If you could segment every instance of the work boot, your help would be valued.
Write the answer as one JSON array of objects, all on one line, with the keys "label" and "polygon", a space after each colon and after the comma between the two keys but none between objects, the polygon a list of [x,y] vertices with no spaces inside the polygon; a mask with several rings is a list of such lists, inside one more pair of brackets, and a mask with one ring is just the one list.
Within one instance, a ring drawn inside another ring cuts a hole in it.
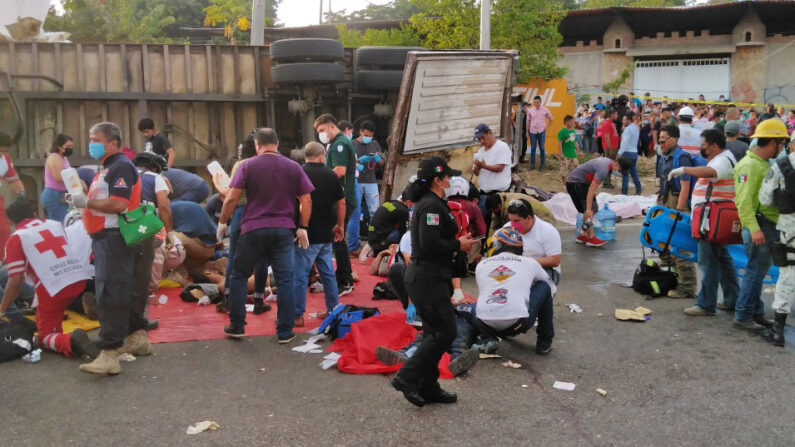
[{"label": "work boot", "polygon": [[375,355],[378,360],[382,363],[389,366],[399,364],[405,363],[408,359],[404,351],[398,351],[390,349],[384,346],[378,346],[375,350]]},{"label": "work boot", "polygon": [[259,298],[255,298],[254,301],[253,315],[259,315],[271,310],[272,306],[268,303],[265,303],[263,299]]},{"label": "work boot", "polygon": [[745,330],[754,333],[760,334],[765,331],[765,327],[756,323],[756,322],[751,319],[739,320],[735,319],[733,323],[735,328]]},{"label": "work boot", "polygon": [[447,391],[441,388],[437,381],[427,389],[420,390],[420,394],[426,403],[435,403],[452,404],[457,402],[457,394],[452,392]]},{"label": "work boot", "polygon": [[467,371],[477,363],[479,359],[479,354],[477,349],[468,349],[449,363],[448,368],[453,375],[457,376]]},{"label": "work boot", "polygon": [[764,328],[769,329],[773,327],[775,323],[774,320],[768,319],[762,314],[758,315],[754,315],[753,317],[753,321],[760,325],[766,327]]},{"label": "work boot", "polygon": [[693,294],[688,292],[685,292],[680,289],[676,288],[677,289],[673,289],[669,290],[666,296],[670,298],[679,299],[690,299],[695,298],[697,297]]},{"label": "work boot", "polygon": [[123,346],[118,351],[119,354],[128,353],[137,356],[151,355],[153,351],[145,330],[143,328],[132,333],[125,338]]},{"label": "work boot", "polygon": [[146,324],[145,329],[147,331],[156,330],[159,326],[159,320],[148,320]]},{"label": "work boot", "polygon": [[95,374],[103,374],[114,375],[120,373],[121,370],[118,358],[119,353],[118,350],[107,350],[103,349],[95,360],[90,363],[80,365],[79,370],[85,372]]},{"label": "work boot", "polygon": [[96,298],[93,292],[85,292],[82,296],[82,306],[84,313],[89,319],[94,320],[98,320],[98,316],[96,304]]},{"label": "work boot", "polygon": [[81,358],[87,355],[94,359],[98,357],[100,353],[98,346],[94,342],[90,340],[87,334],[83,329],[77,328],[72,331],[70,335],[70,344],[74,357]]},{"label": "work boot", "polygon": [[397,374],[391,381],[392,386],[403,394],[404,398],[414,405],[418,407],[424,406],[426,402],[419,392],[416,385],[403,381]]},{"label": "work boot", "polygon": [[768,341],[776,346],[780,346],[781,347],[785,346],[784,328],[788,315],[787,313],[775,312],[775,318],[773,327],[767,331],[766,338]]},{"label": "work boot", "polygon": [[706,310],[698,306],[694,305],[683,310],[685,314],[692,316],[714,316],[716,312]]}]

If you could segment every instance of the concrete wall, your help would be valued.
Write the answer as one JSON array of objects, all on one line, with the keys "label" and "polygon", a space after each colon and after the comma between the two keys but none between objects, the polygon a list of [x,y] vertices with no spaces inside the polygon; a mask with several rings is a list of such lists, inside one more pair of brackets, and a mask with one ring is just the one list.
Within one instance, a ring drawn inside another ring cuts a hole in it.
[{"label": "concrete wall", "polygon": [[574,94],[578,94],[601,91],[601,87],[604,82],[602,74],[603,55],[601,51],[563,53],[562,64],[567,67],[569,71],[567,76],[569,91]]},{"label": "concrete wall", "polygon": [[795,45],[786,46],[786,42],[792,39],[792,35],[782,39],[771,38],[765,49],[767,59],[764,62],[764,83],[758,101],[766,103],[772,102],[778,104],[795,104]]}]

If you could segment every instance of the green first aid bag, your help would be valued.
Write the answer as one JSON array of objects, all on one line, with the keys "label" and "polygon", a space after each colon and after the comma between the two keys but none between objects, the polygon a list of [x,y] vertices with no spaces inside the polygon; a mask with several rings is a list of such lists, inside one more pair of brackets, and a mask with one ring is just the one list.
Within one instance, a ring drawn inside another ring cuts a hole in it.
[{"label": "green first aid bag", "polygon": [[118,224],[123,238],[128,246],[133,246],[157,234],[164,226],[163,222],[157,217],[153,206],[149,204],[143,204],[136,209],[118,215]]}]

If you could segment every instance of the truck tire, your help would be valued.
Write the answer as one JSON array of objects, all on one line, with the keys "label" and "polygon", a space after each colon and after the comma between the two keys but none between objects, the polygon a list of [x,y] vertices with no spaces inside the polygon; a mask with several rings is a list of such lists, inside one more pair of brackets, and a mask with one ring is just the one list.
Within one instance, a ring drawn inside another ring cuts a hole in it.
[{"label": "truck tire", "polygon": [[306,62],[298,63],[280,64],[271,68],[271,75],[273,82],[281,84],[316,83],[335,83],[344,81],[344,66],[334,63]]},{"label": "truck tire", "polygon": [[296,38],[292,39],[285,39],[276,41],[270,44],[270,56],[273,62],[300,62],[304,61],[323,62],[331,62],[343,60],[344,54],[344,48],[341,42],[333,39],[313,38]]},{"label": "truck tire", "polygon": [[375,91],[394,90],[399,90],[402,80],[403,74],[403,70],[359,70],[357,73],[357,85],[358,89]]},{"label": "truck tire", "polygon": [[385,68],[403,69],[409,51],[424,50],[424,48],[418,47],[400,47],[396,46],[392,47],[387,46],[383,47],[372,46],[370,47],[360,47],[357,51],[357,64],[364,66],[377,66]]}]

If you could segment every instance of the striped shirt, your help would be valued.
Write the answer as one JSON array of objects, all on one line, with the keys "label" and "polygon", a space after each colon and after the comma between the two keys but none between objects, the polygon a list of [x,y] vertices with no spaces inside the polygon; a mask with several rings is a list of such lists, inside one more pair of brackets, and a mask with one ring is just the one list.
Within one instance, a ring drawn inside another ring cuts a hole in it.
[{"label": "striped shirt", "polygon": [[699,178],[694,188],[692,195],[692,206],[705,202],[708,187],[712,183],[712,191],[710,201],[714,202],[723,201],[734,201],[735,197],[735,193],[733,171],[736,161],[730,150],[725,150],[712,158],[706,165],[717,172],[717,177],[705,178]]}]

